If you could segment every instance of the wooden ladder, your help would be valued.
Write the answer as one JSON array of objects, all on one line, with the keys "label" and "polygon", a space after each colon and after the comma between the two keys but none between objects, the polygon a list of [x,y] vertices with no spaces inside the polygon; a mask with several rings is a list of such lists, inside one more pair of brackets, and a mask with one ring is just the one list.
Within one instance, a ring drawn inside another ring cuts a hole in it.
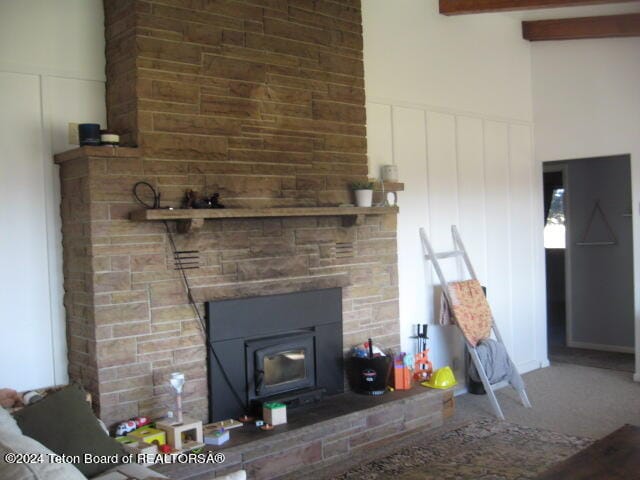
[{"label": "wooden ladder", "polygon": [[[451,229],[452,233],[454,250],[436,253],[428,239],[424,228],[420,228],[420,235],[425,259],[432,262],[433,267],[441,283],[442,291],[449,306],[453,305],[448,287],[448,283],[440,266],[439,259],[462,258],[469,274],[472,279],[477,280],[476,274],[460,236],[456,226],[452,225]],[[523,404],[527,409],[531,407],[522,379],[515,365],[507,353],[513,372],[513,376],[520,381],[515,382],[511,379],[492,384],[490,383],[475,346],[473,346],[465,337],[465,341],[473,363],[476,368],[495,414],[499,419],[504,420],[505,418],[494,392],[510,384],[518,393]],[[496,339],[500,344],[505,345],[494,318],[492,316],[492,330]]]}]

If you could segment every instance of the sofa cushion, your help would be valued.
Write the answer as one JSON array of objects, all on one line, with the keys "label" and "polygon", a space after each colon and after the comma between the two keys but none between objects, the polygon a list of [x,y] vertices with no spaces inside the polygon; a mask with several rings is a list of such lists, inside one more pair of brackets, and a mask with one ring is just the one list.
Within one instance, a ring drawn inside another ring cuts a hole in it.
[{"label": "sofa cushion", "polygon": [[[82,388],[76,385],[71,385],[47,396],[42,400],[19,411],[15,415],[18,425],[24,434],[38,441],[59,455],[78,456],[80,461],[74,464],[85,476],[92,477],[112,467],[119,462],[119,458],[124,452],[122,446],[103,431],[89,404],[85,400],[86,395]],[[92,462],[84,463],[84,454],[89,454],[104,458],[115,459],[115,463],[110,461],[104,463]]]},{"label": "sofa cushion", "polygon": [[[0,457],[4,461],[0,463],[0,478],[16,480],[87,480],[72,464],[64,463],[56,464],[49,461],[55,454],[37,441],[22,434],[10,414],[0,407]],[[26,459],[22,456],[21,460],[31,460],[30,462],[18,463],[6,461],[11,457],[7,455],[20,455],[31,454],[30,458]]]},{"label": "sofa cushion", "polygon": [[246,471],[244,470],[239,470],[234,472],[215,478],[217,479],[214,480],[246,480]]},{"label": "sofa cushion", "polygon": [[8,411],[1,407],[0,408],[0,434],[4,434],[23,435],[15,419]]}]

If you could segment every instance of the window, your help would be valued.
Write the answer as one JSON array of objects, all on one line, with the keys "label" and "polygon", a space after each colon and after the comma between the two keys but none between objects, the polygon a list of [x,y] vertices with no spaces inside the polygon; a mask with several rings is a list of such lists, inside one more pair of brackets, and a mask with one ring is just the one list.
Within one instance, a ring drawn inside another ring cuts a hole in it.
[{"label": "window", "polygon": [[564,198],[565,192],[564,188],[558,188],[553,191],[551,202],[544,229],[544,246],[548,249],[564,249],[566,245],[565,234],[565,221]]},{"label": "window", "polygon": [[288,382],[300,380],[304,380],[306,376],[305,357],[306,349],[298,349],[278,353],[273,355],[268,355],[264,357],[264,382],[266,386],[276,386]]}]

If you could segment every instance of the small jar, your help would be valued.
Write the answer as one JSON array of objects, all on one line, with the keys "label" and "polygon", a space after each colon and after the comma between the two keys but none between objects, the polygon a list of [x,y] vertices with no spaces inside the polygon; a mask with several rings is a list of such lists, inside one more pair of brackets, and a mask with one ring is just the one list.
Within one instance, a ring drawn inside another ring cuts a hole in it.
[{"label": "small jar", "polygon": [[101,144],[100,139],[100,124],[79,124],[78,126],[79,142],[80,146],[98,146]]},{"label": "small jar", "polygon": [[100,139],[101,145],[112,146],[119,146],[119,135],[108,131],[106,130],[102,130],[100,135]]},{"label": "small jar", "polygon": [[383,181],[388,182],[398,182],[398,169],[397,165],[385,165],[381,167],[381,176]]}]

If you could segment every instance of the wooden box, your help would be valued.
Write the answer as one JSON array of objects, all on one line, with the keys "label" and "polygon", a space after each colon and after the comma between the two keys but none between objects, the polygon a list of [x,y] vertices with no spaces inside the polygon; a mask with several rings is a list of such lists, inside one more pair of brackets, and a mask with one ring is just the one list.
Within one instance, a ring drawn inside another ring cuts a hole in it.
[{"label": "wooden box", "polygon": [[188,450],[204,446],[203,435],[203,426],[201,421],[192,420],[185,418],[183,423],[175,424],[167,420],[156,422],[156,427],[166,433],[167,443],[179,451]]},{"label": "wooden box", "polygon": [[263,404],[263,418],[266,423],[274,426],[287,423],[287,410],[286,405],[281,403],[273,402]]}]

